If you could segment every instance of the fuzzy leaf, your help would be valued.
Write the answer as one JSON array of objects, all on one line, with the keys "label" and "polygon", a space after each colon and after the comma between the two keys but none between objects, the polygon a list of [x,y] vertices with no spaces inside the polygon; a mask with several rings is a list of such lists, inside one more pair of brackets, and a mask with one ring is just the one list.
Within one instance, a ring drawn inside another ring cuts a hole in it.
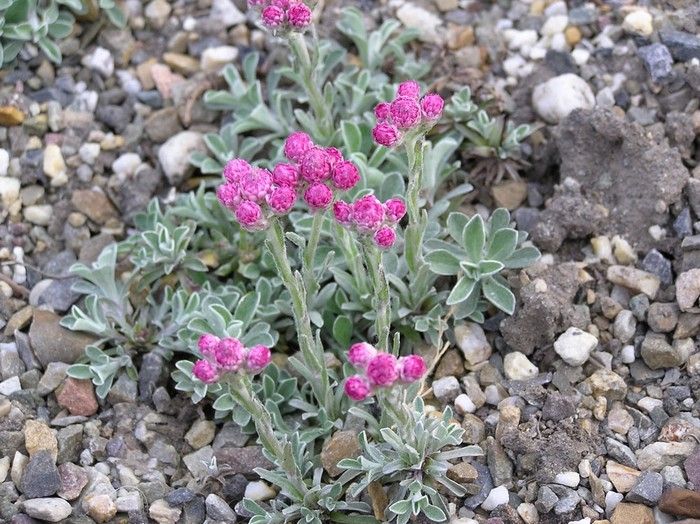
[{"label": "fuzzy leaf", "polygon": [[481,260],[486,238],[486,234],[484,222],[482,218],[479,214],[474,214],[465,227],[462,234],[463,234],[461,242],[465,250],[470,261],[474,263],[478,263]]},{"label": "fuzzy leaf", "polygon": [[484,280],[482,285],[485,298],[495,306],[505,312],[512,315],[515,309],[515,297],[511,291],[505,286],[492,277],[489,277]]},{"label": "fuzzy leaf", "polygon": [[452,305],[457,304],[465,300],[471,294],[476,282],[466,277],[461,277],[448,297],[446,303],[448,305]]},{"label": "fuzzy leaf", "polygon": [[424,258],[433,272],[439,275],[455,275],[459,273],[460,269],[460,261],[454,254],[442,249],[438,249],[428,253]]},{"label": "fuzzy leaf", "polygon": [[459,244],[463,244],[463,233],[466,226],[469,220],[467,216],[462,213],[455,212],[448,215],[447,226],[448,232],[451,237]]},{"label": "fuzzy leaf", "polygon": [[528,267],[537,261],[541,255],[537,248],[531,246],[527,246],[515,250],[504,262],[505,267],[514,269]]}]

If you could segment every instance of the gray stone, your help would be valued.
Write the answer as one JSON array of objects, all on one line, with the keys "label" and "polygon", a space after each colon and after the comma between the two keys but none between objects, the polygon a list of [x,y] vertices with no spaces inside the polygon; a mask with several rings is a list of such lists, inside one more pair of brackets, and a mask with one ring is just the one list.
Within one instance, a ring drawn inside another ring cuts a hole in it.
[{"label": "gray stone", "polygon": [[63,362],[71,364],[83,355],[85,346],[93,342],[93,337],[82,333],[71,331],[59,325],[60,317],[51,311],[35,310],[32,324],[29,331],[30,341],[35,354],[41,364],[45,367],[51,362]]},{"label": "gray stone", "polygon": [[608,453],[608,455],[618,462],[628,467],[637,468],[637,460],[633,451],[627,446],[613,438],[609,437],[606,440],[606,446]]},{"label": "gray stone", "polygon": [[237,521],[237,516],[235,513],[225,501],[215,494],[212,493],[207,496],[205,501],[207,516],[213,520],[234,523]]},{"label": "gray stone", "polygon": [[178,488],[169,493],[164,499],[172,506],[181,506],[193,500],[196,496],[194,492],[187,488],[181,487],[183,488]]},{"label": "gray stone", "polygon": [[558,497],[550,487],[546,486],[540,486],[535,504],[536,507],[540,513],[544,514],[548,513],[553,510],[559,499]]},{"label": "gray stone", "polygon": [[[235,474],[239,473],[244,475],[250,479],[258,479],[253,470],[259,467],[265,469],[273,467],[272,463],[266,459],[262,452],[262,446],[247,446],[240,448],[227,447],[216,450],[215,454],[219,467],[225,469],[228,474]],[[205,449],[211,449],[208,445]]]},{"label": "gray stone", "polygon": [[652,329],[654,331],[658,333],[668,333],[673,331],[677,325],[679,314],[679,307],[674,303],[654,303],[650,305],[647,316],[647,322]]},{"label": "gray stone", "polygon": [[664,368],[671,368],[683,365],[688,358],[694,347],[691,340],[690,345],[682,339],[674,341],[673,345],[668,344],[664,335],[648,334],[642,343],[641,350],[641,356],[647,366],[653,370]]},{"label": "gray stone", "polygon": [[461,392],[461,387],[456,377],[452,376],[448,376],[437,380],[432,383],[433,393],[437,400],[443,403],[448,403],[453,401]]},{"label": "gray stone", "polygon": [[134,403],[136,400],[138,392],[138,388],[137,383],[126,374],[121,374],[110,390],[107,399],[112,405],[125,402],[128,403]]},{"label": "gray stone", "polygon": [[633,487],[627,494],[626,498],[629,502],[640,503],[650,506],[655,505],[661,497],[663,489],[663,478],[661,474],[653,471],[643,471],[639,476]]},{"label": "gray stone", "polygon": [[80,279],[76,277],[74,278],[66,278],[54,280],[43,292],[39,299],[39,304],[45,304],[49,306],[56,312],[63,313],[67,312],[76,301],[80,298],[81,294],[72,290],[73,287]]},{"label": "gray stone", "polygon": [[62,382],[66,376],[66,371],[70,365],[62,362],[50,362],[48,365],[37,387],[37,393],[42,396],[46,396],[55,390]]},{"label": "gray stone", "polygon": [[700,59],[700,38],[696,35],[682,31],[670,30],[662,30],[658,32],[661,40],[668,48],[671,54],[676,60],[685,62],[694,58]]},{"label": "gray stone", "polygon": [[638,48],[638,55],[642,60],[654,83],[663,83],[669,80],[672,74],[673,58],[667,47],[659,42]]},{"label": "gray stone", "polygon": [[45,450],[41,450],[34,453],[25,467],[21,481],[21,492],[28,498],[35,498],[48,497],[54,495],[60,487],[61,481],[58,471],[53,458],[50,452]]},{"label": "gray stone", "polygon": [[26,369],[24,363],[20,357],[15,343],[10,343],[8,344],[0,344],[0,377],[3,379],[8,379],[12,377],[21,375]]},{"label": "gray stone", "polygon": [[68,462],[77,462],[80,453],[82,449],[83,431],[83,425],[75,424],[60,429],[57,434],[58,448],[58,454],[57,463],[60,464]]},{"label": "gray stone", "polygon": [[25,500],[22,504],[23,511],[31,517],[50,522],[58,522],[70,516],[72,512],[72,508],[70,504],[64,500],[59,498],[36,498],[29,500]]}]

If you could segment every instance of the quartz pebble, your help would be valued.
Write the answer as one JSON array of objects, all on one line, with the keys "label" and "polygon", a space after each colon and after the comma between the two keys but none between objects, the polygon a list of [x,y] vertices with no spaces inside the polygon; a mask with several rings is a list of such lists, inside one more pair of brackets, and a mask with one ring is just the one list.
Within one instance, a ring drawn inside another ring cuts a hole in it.
[{"label": "quartz pebble", "polygon": [[568,364],[572,366],[579,366],[585,363],[588,359],[592,350],[598,345],[598,339],[594,336],[579,329],[574,327],[569,327],[554,343],[554,349],[559,356]]},{"label": "quartz pebble", "polygon": [[525,380],[536,377],[539,372],[538,368],[522,353],[518,352],[513,352],[507,354],[504,358],[504,371],[507,377],[512,380]]}]

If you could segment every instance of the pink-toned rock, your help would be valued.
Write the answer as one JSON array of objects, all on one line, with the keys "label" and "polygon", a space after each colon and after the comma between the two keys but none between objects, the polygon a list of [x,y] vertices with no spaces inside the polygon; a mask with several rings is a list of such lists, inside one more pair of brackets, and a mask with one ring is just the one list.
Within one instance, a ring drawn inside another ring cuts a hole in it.
[{"label": "pink-toned rock", "polygon": [[696,451],[684,461],[684,468],[689,482],[691,482],[694,489],[695,490],[700,492],[700,446]]},{"label": "pink-toned rock", "polygon": [[150,70],[151,76],[156,87],[165,100],[172,97],[172,89],[175,85],[184,81],[184,78],[180,75],[172,72],[172,71],[167,65],[155,63],[151,66]]},{"label": "pink-toned rock", "polygon": [[58,496],[68,501],[77,500],[88,481],[88,474],[83,468],[72,463],[68,462],[60,465],[58,471],[60,479],[60,487],[57,493]]},{"label": "pink-toned rock", "polygon": [[64,382],[57,392],[56,397],[58,404],[69,411],[72,415],[91,416],[97,412],[98,405],[91,380],[79,380],[69,377]]}]

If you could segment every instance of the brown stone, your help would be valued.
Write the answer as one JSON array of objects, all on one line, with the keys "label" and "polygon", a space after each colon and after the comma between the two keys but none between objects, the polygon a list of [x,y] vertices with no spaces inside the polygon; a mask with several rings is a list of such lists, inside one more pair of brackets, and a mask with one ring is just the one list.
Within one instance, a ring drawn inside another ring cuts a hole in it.
[{"label": "brown stone", "polygon": [[29,331],[29,337],[32,348],[39,362],[45,367],[51,362],[63,362],[71,364],[83,355],[85,347],[96,339],[92,336],[82,333],[69,330],[60,325],[61,318],[53,312],[35,309],[32,324]]},{"label": "brown stone", "polygon": [[452,466],[447,470],[447,477],[459,483],[467,483],[475,481],[479,475],[477,471],[469,462],[462,462]]},{"label": "brown stone", "polygon": [[58,496],[68,501],[77,500],[88,481],[88,474],[83,468],[72,463],[68,462],[60,465],[58,471],[60,479],[60,487],[57,493]]},{"label": "brown stone", "polygon": [[630,491],[636,482],[641,473],[639,470],[625,466],[616,462],[609,460],[606,466],[606,472],[610,480],[618,492],[622,493],[626,493]]},{"label": "brown stone", "polygon": [[24,113],[18,108],[13,106],[0,106],[0,125],[5,126],[13,126],[20,125],[24,122],[25,117]]},{"label": "brown stone", "polygon": [[582,34],[578,27],[574,26],[570,26],[566,28],[564,34],[567,42],[570,46],[574,46],[580,42],[582,38]]},{"label": "brown stone", "polygon": [[25,441],[25,447],[30,457],[40,450],[44,450],[49,452],[55,461],[57,459],[58,447],[56,434],[56,430],[50,428],[44,423],[38,420],[26,420],[24,431]]},{"label": "brown stone", "polygon": [[107,196],[102,192],[95,190],[75,190],[72,195],[71,202],[76,209],[87,216],[89,219],[98,224],[105,224],[109,219],[118,217],[118,212]]},{"label": "brown stone", "polygon": [[659,502],[659,509],[664,512],[676,516],[682,516],[687,517],[700,518],[700,491],[695,491],[673,487],[662,494],[661,500]]},{"label": "brown stone", "polygon": [[27,305],[12,315],[9,320],[5,328],[4,334],[8,336],[12,335],[17,330],[23,329],[29,322],[32,318],[33,314],[33,308],[31,305]]},{"label": "brown stone", "polygon": [[436,380],[449,376],[461,376],[464,372],[464,365],[460,353],[454,349],[450,349],[443,355],[437,368],[433,379]]},{"label": "brown stone", "polygon": [[339,476],[344,470],[337,467],[339,461],[346,458],[356,458],[360,453],[359,443],[356,432],[352,431],[337,431],[324,446],[321,453],[321,461],[323,466],[327,473],[333,477]]},{"label": "brown stone", "polygon": [[253,469],[259,467],[266,469],[274,468],[274,465],[263,455],[261,446],[247,446],[243,447],[226,447],[215,450],[215,456],[220,468],[223,468],[232,475],[235,474],[242,474],[251,479],[258,478]]},{"label": "brown stone", "polygon": [[374,515],[379,521],[384,521],[385,517],[385,512],[389,502],[388,498],[381,483],[374,481],[368,485],[368,493],[371,500]]},{"label": "brown stone", "polygon": [[156,63],[151,66],[150,73],[153,81],[157,89],[165,100],[171,98],[172,94],[172,90],[175,85],[185,81],[182,76],[172,72],[172,71],[167,65]]},{"label": "brown stone", "polygon": [[654,524],[655,522],[652,509],[646,506],[640,504],[620,503],[616,507],[610,520],[612,524]]},{"label": "brown stone", "polygon": [[167,52],[163,54],[163,58],[166,64],[173,70],[178,73],[188,76],[198,71],[200,66],[200,61],[184,54]]},{"label": "brown stone", "polygon": [[492,195],[498,207],[504,207],[510,210],[514,210],[520,206],[527,196],[527,184],[521,180],[508,180],[492,187]]},{"label": "brown stone", "polygon": [[97,412],[98,405],[91,380],[80,380],[68,377],[57,391],[56,396],[57,401],[60,406],[68,410],[72,415],[91,416]]}]

